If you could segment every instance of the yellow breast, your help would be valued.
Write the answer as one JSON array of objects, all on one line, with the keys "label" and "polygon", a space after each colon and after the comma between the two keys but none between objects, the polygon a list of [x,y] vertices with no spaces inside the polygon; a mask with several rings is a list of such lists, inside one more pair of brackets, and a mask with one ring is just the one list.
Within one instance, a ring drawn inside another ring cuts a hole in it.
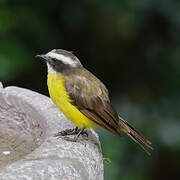
[{"label": "yellow breast", "polygon": [[77,127],[82,128],[94,128],[97,126],[94,122],[89,119],[76,108],[72,103],[72,101],[69,96],[65,88],[64,84],[64,80],[63,76],[59,73],[49,72],[48,75],[48,87],[50,96],[53,101],[59,109],[63,112],[66,117],[74,123]]}]

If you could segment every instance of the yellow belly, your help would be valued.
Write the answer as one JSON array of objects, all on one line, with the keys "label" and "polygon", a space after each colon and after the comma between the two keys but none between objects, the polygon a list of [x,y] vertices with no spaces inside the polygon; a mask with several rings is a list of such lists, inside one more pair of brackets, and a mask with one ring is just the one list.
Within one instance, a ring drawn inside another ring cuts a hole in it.
[{"label": "yellow belly", "polygon": [[64,81],[63,76],[59,73],[48,73],[48,87],[50,96],[53,101],[56,105],[59,110],[63,112],[66,117],[74,123],[77,127],[82,128],[94,128],[97,126],[93,121],[88,118],[77,109],[71,102],[71,100],[68,95],[64,86]]}]

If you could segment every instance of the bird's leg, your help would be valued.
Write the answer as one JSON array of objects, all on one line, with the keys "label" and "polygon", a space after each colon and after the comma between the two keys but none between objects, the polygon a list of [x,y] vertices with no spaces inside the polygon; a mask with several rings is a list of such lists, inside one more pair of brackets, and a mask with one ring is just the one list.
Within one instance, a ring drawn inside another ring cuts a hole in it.
[{"label": "bird's leg", "polygon": [[[64,139],[75,142],[77,141],[80,135],[82,135],[88,137],[88,134],[85,130],[85,128],[81,129],[80,129],[77,127],[73,129],[67,129],[57,133],[57,134],[54,135],[54,137],[61,138],[59,137],[64,137]],[[70,135],[75,135],[75,136],[73,139],[71,138],[66,137]]]},{"label": "bird's leg", "polygon": [[83,131],[81,134],[83,136],[88,137],[88,134],[86,130],[85,132],[85,127]]},{"label": "bird's leg", "polygon": [[79,130],[77,126],[76,128],[72,129],[67,129],[59,132],[54,135],[54,137],[58,137],[72,135],[76,135],[80,132],[80,128]]},{"label": "bird's leg", "polygon": [[75,136],[73,140],[75,143],[78,139],[80,135],[86,135],[88,138],[88,134],[85,130],[85,128],[81,129],[80,130],[76,136]]}]

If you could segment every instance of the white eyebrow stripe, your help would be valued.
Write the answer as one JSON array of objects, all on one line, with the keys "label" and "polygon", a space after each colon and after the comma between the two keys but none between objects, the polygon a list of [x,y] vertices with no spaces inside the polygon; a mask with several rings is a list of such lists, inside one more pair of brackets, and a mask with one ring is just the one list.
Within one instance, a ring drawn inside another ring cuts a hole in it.
[{"label": "white eyebrow stripe", "polygon": [[52,57],[50,58],[54,58],[58,60],[63,62],[64,64],[68,64],[75,67],[76,66],[76,62],[74,61],[69,57],[63,56],[65,55],[55,53],[55,52],[52,51],[48,53],[47,52],[47,56]]}]

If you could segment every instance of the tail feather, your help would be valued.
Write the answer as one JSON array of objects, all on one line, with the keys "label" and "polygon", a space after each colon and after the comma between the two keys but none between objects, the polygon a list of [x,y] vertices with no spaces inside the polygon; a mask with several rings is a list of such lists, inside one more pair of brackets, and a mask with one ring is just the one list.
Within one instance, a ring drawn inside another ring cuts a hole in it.
[{"label": "tail feather", "polygon": [[122,131],[133,140],[138,144],[139,144],[144,151],[149,155],[150,155],[150,150],[154,150],[153,149],[151,145],[152,144],[149,140],[145,138],[143,134],[139,132],[132,126],[126,121],[124,120],[120,117],[119,116],[119,121],[120,119],[119,123],[121,131]]}]

